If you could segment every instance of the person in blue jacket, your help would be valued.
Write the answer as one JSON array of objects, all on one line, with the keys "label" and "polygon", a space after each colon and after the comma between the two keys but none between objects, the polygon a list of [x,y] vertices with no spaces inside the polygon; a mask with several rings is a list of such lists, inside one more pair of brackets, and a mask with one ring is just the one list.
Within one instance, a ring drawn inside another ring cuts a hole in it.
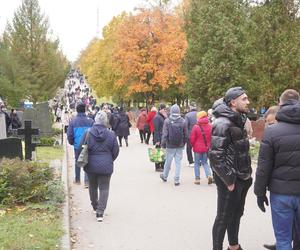
[{"label": "person in blue jacket", "polygon": [[[84,103],[78,103],[76,107],[77,115],[70,121],[67,133],[67,138],[69,143],[74,146],[75,160],[75,179],[74,183],[76,184],[80,184],[80,169],[81,168],[76,165],[76,160],[78,159],[79,153],[79,147],[81,140],[81,139],[85,132],[88,128],[92,127],[93,123],[93,119],[87,117],[85,113],[86,109],[86,107]],[[85,185],[85,187],[88,187],[88,178],[86,174],[85,175],[84,179]]]},{"label": "person in blue jacket", "polygon": [[[88,147],[88,164],[84,167],[84,171],[88,174],[89,184],[89,191],[91,204],[96,214],[97,221],[101,222],[103,219],[104,212],[106,208],[109,194],[110,179],[114,169],[114,160],[118,157],[119,151],[119,146],[116,137],[115,133],[107,128],[108,124],[108,118],[106,112],[100,110],[95,117],[95,122],[90,130],[87,130],[81,141],[79,149],[81,150],[86,138]],[[98,192],[99,189],[100,195]]]}]

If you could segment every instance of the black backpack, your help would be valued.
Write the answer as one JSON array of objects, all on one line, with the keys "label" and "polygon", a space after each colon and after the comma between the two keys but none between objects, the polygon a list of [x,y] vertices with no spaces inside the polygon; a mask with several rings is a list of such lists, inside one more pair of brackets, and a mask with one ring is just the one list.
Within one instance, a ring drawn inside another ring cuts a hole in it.
[{"label": "black backpack", "polygon": [[184,145],[184,129],[183,122],[177,122],[170,120],[168,134],[168,142],[172,145],[177,146],[179,147]]}]

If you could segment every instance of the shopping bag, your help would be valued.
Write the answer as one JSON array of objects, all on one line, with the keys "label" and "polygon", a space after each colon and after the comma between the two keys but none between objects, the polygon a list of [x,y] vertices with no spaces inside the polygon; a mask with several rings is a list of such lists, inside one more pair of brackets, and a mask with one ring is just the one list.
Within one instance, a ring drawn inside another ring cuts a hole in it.
[{"label": "shopping bag", "polygon": [[166,153],[165,149],[161,148],[148,148],[148,154],[150,161],[156,163],[160,163],[165,161]]}]

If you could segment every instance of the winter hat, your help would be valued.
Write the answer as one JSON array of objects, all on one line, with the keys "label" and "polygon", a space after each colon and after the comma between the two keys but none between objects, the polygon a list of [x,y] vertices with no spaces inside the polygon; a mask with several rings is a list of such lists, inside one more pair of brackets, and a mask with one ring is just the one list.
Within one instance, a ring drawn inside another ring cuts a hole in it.
[{"label": "winter hat", "polygon": [[95,124],[99,124],[107,126],[108,122],[108,120],[106,112],[102,111],[100,111],[96,114],[95,119]]},{"label": "winter hat", "polygon": [[163,103],[162,102],[159,106],[159,110],[165,109],[166,107],[167,106]]},{"label": "winter hat", "polygon": [[179,115],[180,117],[180,107],[176,104],[175,104],[171,107],[170,111],[170,115]]},{"label": "winter hat", "polygon": [[245,93],[245,89],[244,91],[242,87],[235,87],[228,89],[225,95],[224,100],[226,104],[228,104],[233,100],[237,98],[243,94]]},{"label": "winter hat", "polygon": [[76,109],[77,113],[84,113],[86,110],[86,105],[83,103],[81,102],[77,104]]},{"label": "winter hat", "polygon": [[204,118],[202,117],[207,117],[207,113],[205,111],[201,111],[197,113],[197,119]]}]

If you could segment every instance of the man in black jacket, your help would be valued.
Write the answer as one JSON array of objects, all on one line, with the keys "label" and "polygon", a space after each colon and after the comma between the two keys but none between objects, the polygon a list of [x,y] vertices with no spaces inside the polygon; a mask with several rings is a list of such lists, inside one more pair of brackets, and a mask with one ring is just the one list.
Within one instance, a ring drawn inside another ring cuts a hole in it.
[{"label": "man in black jacket", "polygon": [[[162,103],[159,106],[159,110],[153,119],[154,128],[153,139],[153,140],[155,147],[161,147],[162,136],[164,121],[167,118],[166,105]],[[162,172],[164,167],[164,163],[166,162],[163,162],[159,163],[155,163],[155,170],[159,172]]]},{"label": "man in black jacket", "polygon": [[217,205],[217,214],[213,228],[213,250],[222,250],[225,233],[227,231],[229,243],[228,249],[233,250],[240,250],[242,249],[239,243],[238,238],[240,219],[243,214],[246,196],[249,188],[252,183],[251,172],[251,160],[249,154],[249,143],[246,131],[244,127],[246,120],[246,114],[248,110],[249,100],[244,90],[240,87],[235,87],[229,89],[226,93],[224,99],[216,101],[213,107],[213,114],[216,118],[213,124],[211,149],[209,155],[211,166],[214,172],[214,176],[217,187],[218,196]]},{"label": "man in black jacket", "polygon": [[[298,236],[300,239],[300,233],[299,229],[300,225],[300,102],[299,93],[291,88],[282,93],[280,100],[280,108],[276,116],[277,123],[267,127],[265,130],[263,140],[262,140],[259,154],[254,191],[257,197],[257,202],[260,209],[265,212],[264,204],[268,205],[268,199],[266,195],[267,188],[270,192],[270,196],[273,226],[276,239],[276,248],[282,250],[291,250],[293,222]],[[300,248],[294,244],[294,250]]]}]

